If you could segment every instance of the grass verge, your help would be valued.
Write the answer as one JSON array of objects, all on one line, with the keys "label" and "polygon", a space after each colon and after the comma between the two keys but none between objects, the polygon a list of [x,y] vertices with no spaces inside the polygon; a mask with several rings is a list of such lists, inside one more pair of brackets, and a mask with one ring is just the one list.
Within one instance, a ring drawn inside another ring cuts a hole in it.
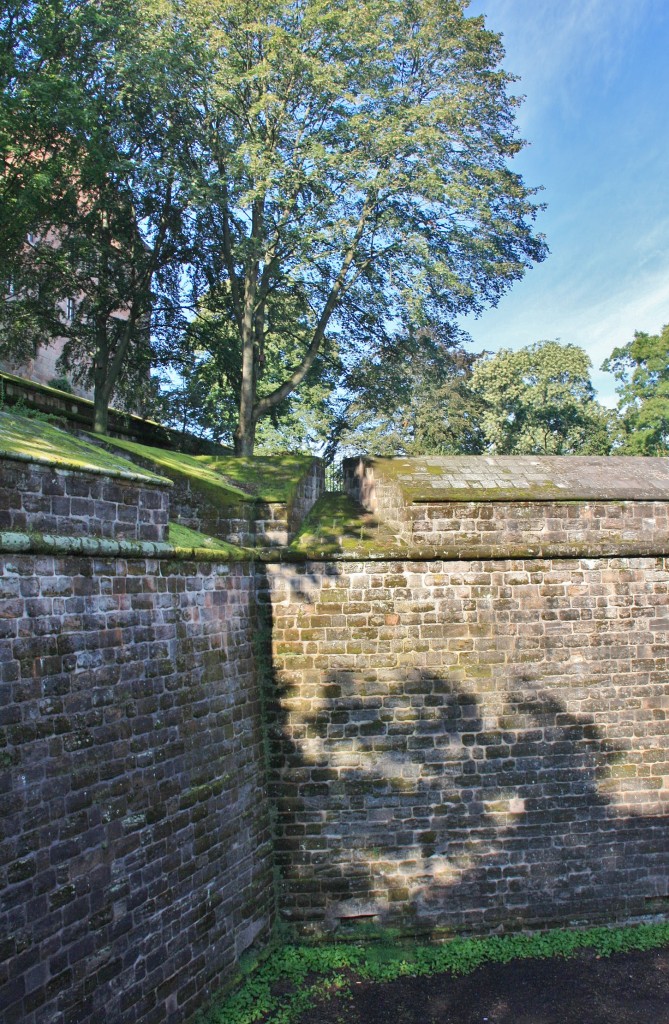
[{"label": "grass verge", "polygon": [[238,987],[223,1000],[219,1000],[196,1018],[196,1024],[294,1024],[300,1015],[320,1000],[346,994],[355,980],[387,982],[403,977],[429,976],[444,973],[466,975],[487,962],[506,963],[516,959],[570,957],[587,948],[605,957],[615,953],[658,948],[669,945],[669,921],[623,927],[596,927],[582,930],[558,929],[532,934],[518,934],[480,938],[456,938],[441,945],[386,943],[363,945],[284,946],[246,967],[245,976]]}]

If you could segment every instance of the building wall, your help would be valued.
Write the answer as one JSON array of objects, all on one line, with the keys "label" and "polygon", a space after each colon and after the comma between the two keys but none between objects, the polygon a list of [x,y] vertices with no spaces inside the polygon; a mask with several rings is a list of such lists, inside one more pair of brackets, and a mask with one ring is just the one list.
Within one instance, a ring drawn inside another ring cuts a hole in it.
[{"label": "building wall", "polygon": [[352,563],[267,566],[277,690],[273,791],[278,807],[277,855],[283,876],[282,911],[301,931],[344,931],[354,924],[397,925],[409,930],[460,931],[624,919],[669,908],[669,753],[666,742],[669,729],[669,565],[664,557],[582,559]]},{"label": "building wall", "polygon": [[234,971],[243,950],[267,937],[273,913],[271,846],[254,644],[254,582],[249,567],[136,560],[2,555],[0,562],[0,997],[3,1024],[60,1024],[104,1020],[110,1024],[175,1024],[186,1020]]}]

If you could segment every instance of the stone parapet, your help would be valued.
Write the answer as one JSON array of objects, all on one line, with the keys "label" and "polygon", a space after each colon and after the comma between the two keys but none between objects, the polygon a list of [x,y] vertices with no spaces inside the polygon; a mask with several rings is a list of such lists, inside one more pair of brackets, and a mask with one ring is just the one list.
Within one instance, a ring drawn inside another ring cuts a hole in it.
[{"label": "stone parapet", "polygon": [[167,539],[169,504],[169,482],[154,483],[147,479],[104,475],[83,470],[62,469],[36,462],[3,458],[0,464],[0,530],[99,537],[108,539],[162,542]]},{"label": "stone parapet", "polygon": [[406,538],[411,547],[435,552],[456,548],[464,555],[475,558],[478,553],[495,548],[496,554],[513,557],[517,550],[571,554],[575,550],[592,555],[627,552],[635,547],[660,553],[669,552],[669,501],[615,501],[521,501],[416,503],[406,510]]}]

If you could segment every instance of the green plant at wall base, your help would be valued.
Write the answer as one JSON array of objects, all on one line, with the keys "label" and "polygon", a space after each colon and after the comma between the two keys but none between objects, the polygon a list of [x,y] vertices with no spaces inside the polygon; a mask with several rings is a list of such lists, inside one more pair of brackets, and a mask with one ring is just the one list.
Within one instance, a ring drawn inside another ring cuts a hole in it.
[{"label": "green plant at wall base", "polygon": [[506,963],[516,959],[567,958],[586,948],[603,957],[623,952],[655,949],[669,945],[669,925],[669,921],[626,927],[598,927],[582,930],[559,929],[533,934],[518,934],[480,938],[457,938],[440,945],[382,942],[366,945],[285,946],[276,950],[250,970],[238,989],[196,1018],[197,1024],[293,1024],[303,1012],[320,1001],[349,993],[352,980],[387,982],[403,977],[429,976],[444,973],[455,976],[468,974],[485,963]]}]

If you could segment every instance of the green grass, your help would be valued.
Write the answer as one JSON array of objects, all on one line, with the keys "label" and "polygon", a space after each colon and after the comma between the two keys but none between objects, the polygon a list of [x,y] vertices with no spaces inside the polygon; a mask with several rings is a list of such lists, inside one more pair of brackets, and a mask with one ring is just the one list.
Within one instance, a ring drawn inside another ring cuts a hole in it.
[{"label": "green grass", "polygon": [[51,465],[58,468],[84,470],[116,476],[121,475],[160,483],[163,478],[139,467],[125,459],[109,453],[103,449],[80,439],[40,418],[28,417],[5,411],[0,411],[0,455],[4,454]]},{"label": "green grass", "polygon": [[182,478],[188,480],[193,488],[218,505],[238,504],[242,502],[284,502],[289,500],[311,461],[310,457],[289,455],[242,458],[233,456],[195,456],[152,447],[121,439],[106,437],[105,443],[120,448],[132,455],[151,462],[161,471],[174,478]]},{"label": "green grass", "polygon": [[319,499],[309,512],[291,546],[292,550],[305,555],[319,556],[357,552],[361,555],[391,553],[403,550],[405,545],[387,525],[343,494],[326,494]]},{"label": "green grass", "polygon": [[231,456],[196,456],[197,461],[220,474],[262,501],[286,503],[291,500],[300,481],[308,470],[313,460],[310,455],[288,454],[245,457]]},{"label": "green grass", "polygon": [[161,471],[173,478],[182,478],[188,480],[194,489],[218,505],[229,505],[251,500],[249,494],[240,488],[232,485],[219,474],[199,461],[197,457],[164,449],[157,448],[118,438],[104,437],[105,444],[117,447],[137,457],[152,463]]},{"label": "green grass", "polygon": [[177,523],[169,522],[169,543],[180,551],[187,550],[204,550],[220,552],[224,555],[241,555],[245,553],[243,549],[222,540],[196,531]]},{"label": "green grass", "polygon": [[669,921],[628,927],[598,927],[582,930],[557,929],[533,934],[518,934],[480,938],[456,938],[441,945],[409,943],[357,945],[283,946],[264,959],[248,965],[240,985],[223,1000],[217,1001],[197,1018],[198,1024],[293,1024],[301,1014],[321,1000],[349,993],[353,981],[389,982],[404,977],[432,976],[438,974],[467,975],[485,963],[504,963],[520,959],[568,958],[587,948],[600,956],[636,950],[648,950],[669,945]]}]

